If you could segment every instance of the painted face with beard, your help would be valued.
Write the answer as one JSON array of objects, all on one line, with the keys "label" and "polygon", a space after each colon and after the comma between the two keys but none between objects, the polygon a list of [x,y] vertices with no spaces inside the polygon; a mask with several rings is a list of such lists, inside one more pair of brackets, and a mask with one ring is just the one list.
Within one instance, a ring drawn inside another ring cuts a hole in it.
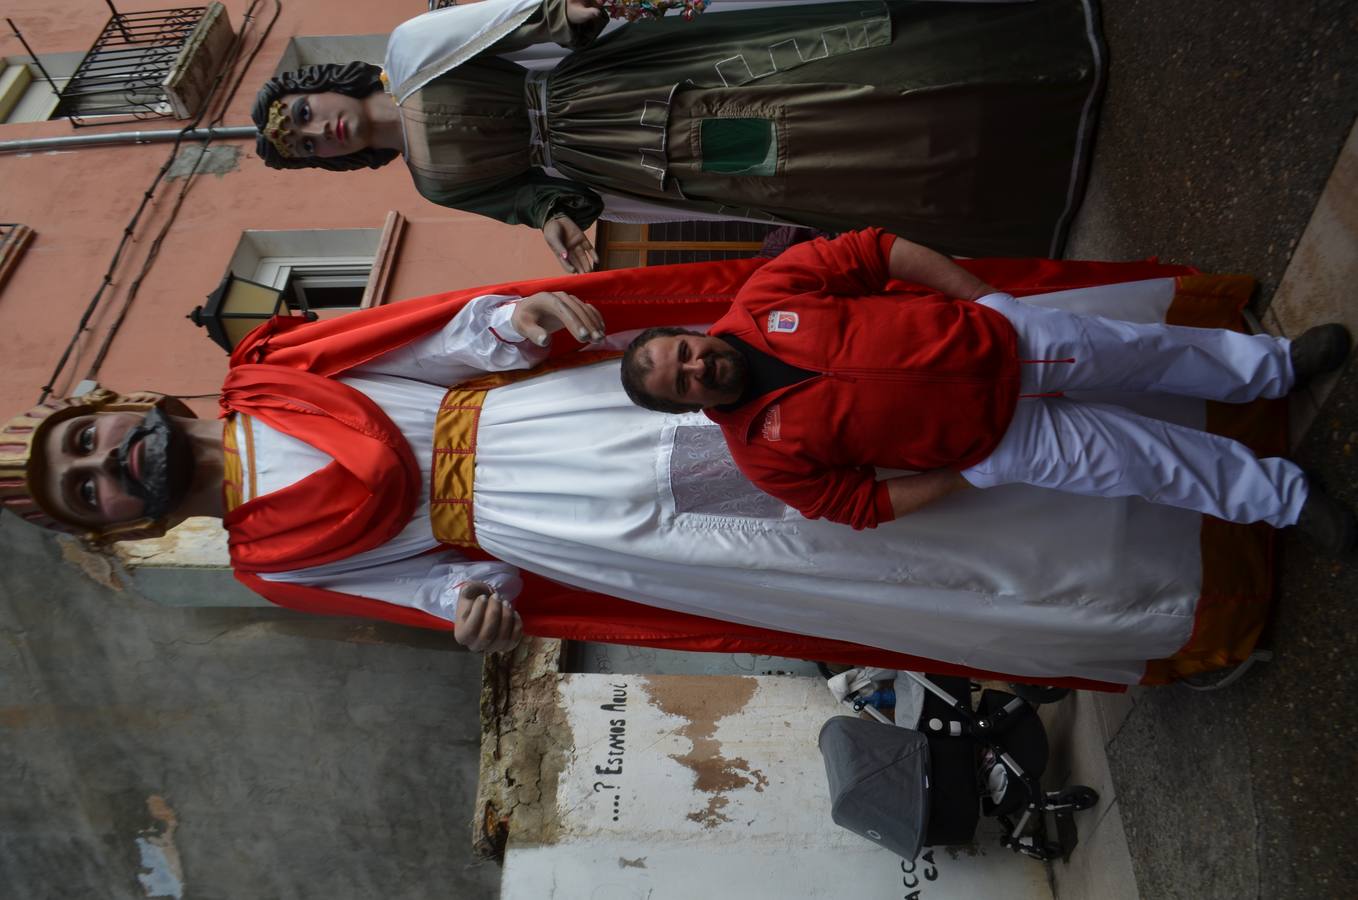
[{"label": "painted face with beard", "polygon": [[[159,408],[152,408],[140,424],[129,431],[116,451],[120,480],[124,490],[145,503],[144,516],[158,520],[177,507],[184,499],[192,480],[194,462],[188,438],[172,419]],[[139,454],[135,469],[133,463],[134,453]]]},{"label": "painted face with beard", "polygon": [[193,480],[194,460],[192,446],[181,424],[157,407],[142,416],[125,412],[105,412],[72,418],[56,425],[44,440],[46,471],[44,481],[46,499],[62,517],[95,529],[144,519],[158,519],[175,510],[184,501]]}]

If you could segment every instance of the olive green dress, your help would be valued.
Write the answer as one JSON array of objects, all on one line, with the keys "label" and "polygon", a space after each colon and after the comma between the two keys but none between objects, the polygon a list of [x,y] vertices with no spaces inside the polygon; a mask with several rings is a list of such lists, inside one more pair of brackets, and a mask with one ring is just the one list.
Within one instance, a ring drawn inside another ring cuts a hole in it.
[{"label": "olive green dress", "polygon": [[546,0],[542,12],[493,48],[496,53],[548,39],[580,47],[544,77],[486,53],[434,79],[401,107],[409,165],[420,193],[436,203],[535,227],[562,213],[583,227],[605,214],[600,192],[708,213],[801,224],[836,230],[876,225],[946,252],[964,255],[1057,255],[1080,192],[1102,73],[1097,27],[1085,0],[987,4],[875,0],[752,10],[631,24],[598,39],[566,24],[560,0]]}]

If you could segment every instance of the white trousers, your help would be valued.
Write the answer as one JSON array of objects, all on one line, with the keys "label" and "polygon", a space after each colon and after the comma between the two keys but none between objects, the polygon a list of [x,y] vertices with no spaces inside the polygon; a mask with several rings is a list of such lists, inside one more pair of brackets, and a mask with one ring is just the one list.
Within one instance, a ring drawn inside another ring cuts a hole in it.
[{"label": "white trousers", "polygon": [[1294,382],[1287,339],[1222,330],[1124,322],[1022,303],[1007,294],[992,294],[977,301],[1003,314],[1016,328],[1023,371],[1016,414],[993,454],[960,474],[976,487],[1023,483],[1081,494],[1108,497],[1136,496],[1157,503],[1191,509],[1233,522],[1265,521],[1277,528],[1295,524],[1307,494],[1307,480],[1298,466],[1281,458],[1259,459],[1241,443],[1209,433],[1147,417],[1120,406],[1049,395],[1072,391],[1154,392],[1231,402],[1285,396]]}]

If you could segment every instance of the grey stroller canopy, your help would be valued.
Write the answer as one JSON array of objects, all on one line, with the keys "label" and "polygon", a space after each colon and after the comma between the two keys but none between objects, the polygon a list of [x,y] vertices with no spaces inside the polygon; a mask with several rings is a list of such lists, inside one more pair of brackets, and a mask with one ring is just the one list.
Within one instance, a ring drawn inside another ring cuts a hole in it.
[{"label": "grey stroller canopy", "polygon": [[910,860],[916,857],[927,833],[929,802],[929,748],[927,736],[917,731],[846,716],[829,718],[819,733],[818,743],[827,769],[833,822]]}]

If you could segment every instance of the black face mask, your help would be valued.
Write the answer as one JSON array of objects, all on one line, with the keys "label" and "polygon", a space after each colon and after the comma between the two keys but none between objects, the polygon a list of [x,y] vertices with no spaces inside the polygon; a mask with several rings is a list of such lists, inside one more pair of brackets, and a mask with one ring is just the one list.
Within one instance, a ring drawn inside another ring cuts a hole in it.
[{"label": "black face mask", "polygon": [[[194,461],[190,442],[181,427],[159,408],[152,408],[141,423],[129,431],[116,452],[121,485],[127,493],[142,500],[145,505],[144,514],[147,518],[159,519],[179,506],[187,494],[194,471]],[[130,460],[132,449],[139,441],[142,445],[140,481],[131,473]]]}]

